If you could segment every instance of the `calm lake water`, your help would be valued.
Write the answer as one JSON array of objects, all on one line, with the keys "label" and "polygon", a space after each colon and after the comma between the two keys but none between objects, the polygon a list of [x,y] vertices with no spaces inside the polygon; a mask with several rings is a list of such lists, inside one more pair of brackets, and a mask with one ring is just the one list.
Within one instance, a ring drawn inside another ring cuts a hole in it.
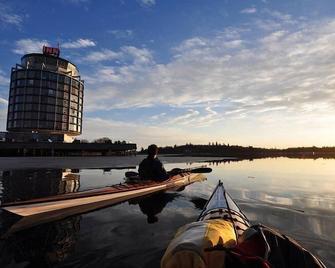
[{"label": "calm lake water", "polygon": [[[159,267],[160,260],[168,244],[178,228],[196,219],[219,179],[223,181],[226,188],[252,222],[259,222],[274,227],[298,240],[303,246],[322,259],[328,267],[335,267],[335,159],[306,160],[282,158],[222,163],[209,163],[214,172],[207,174],[207,180],[188,186],[183,192],[169,192],[150,199],[136,199],[92,212],[41,225],[12,234],[0,240],[0,267],[128,267]],[[0,170],[0,190],[2,202],[21,200],[73,191],[84,190],[117,183],[123,181],[125,170],[84,169],[80,170],[60,169],[38,170]],[[0,211],[0,233],[5,233],[15,219]],[[166,164],[166,168],[198,166],[199,162],[198,163]]]}]

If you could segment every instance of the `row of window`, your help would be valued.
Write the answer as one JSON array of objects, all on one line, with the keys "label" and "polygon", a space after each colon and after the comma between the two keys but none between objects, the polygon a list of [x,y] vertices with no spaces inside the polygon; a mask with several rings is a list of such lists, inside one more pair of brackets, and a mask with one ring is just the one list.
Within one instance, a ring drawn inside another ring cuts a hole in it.
[{"label": "row of window", "polygon": [[69,85],[58,84],[54,82],[29,79],[30,80],[20,80],[12,81],[11,84],[11,91],[16,89],[17,90],[21,90],[23,91],[25,87],[34,87],[39,89],[42,88],[42,90],[46,90],[51,89],[59,91],[69,92],[71,88],[71,94],[73,94],[82,97],[83,95],[83,89],[78,89],[74,87],[70,87]]},{"label": "row of window", "polygon": [[81,125],[81,114],[79,118],[77,115],[75,115],[71,116],[59,114],[52,113],[48,113],[28,112],[17,112],[13,113],[9,113],[8,116],[8,120],[26,119],[35,120],[44,120],[57,121],[66,123],[68,122]]},{"label": "row of window", "polygon": [[52,89],[48,89],[32,88],[18,88],[16,89],[12,89],[10,92],[10,97],[19,96],[29,95],[46,96],[51,96],[59,98],[68,99],[70,95],[72,101],[78,102],[81,104],[83,101],[82,97],[71,94],[67,93],[69,92],[57,91]]},{"label": "row of window", "polygon": [[9,113],[16,112],[25,111],[30,112],[38,112],[38,111],[42,112],[46,112],[63,114],[78,115],[78,117],[81,117],[82,112],[82,108],[81,106],[79,110],[76,106],[71,105],[69,110],[69,107],[51,105],[43,104],[37,105],[39,104],[28,103],[24,103],[26,104],[21,104],[9,105],[8,109]]},{"label": "row of window", "polygon": [[17,110],[27,110],[31,109],[27,107],[30,107],[35,106],[34,110],[35,109],[38,109],[39,104],[40,105],[46,105],[48,104],[55,107],[56,106],[61,106],[61,108],[68,108],[70,105],[70,108],[78,110],[82,110],[82,105],[81,105],[76,102],[71,101],[63,99],[57,99],[52,97],[26,96],[26,100],[23,99],[24,96],[19,96],[17,97],[16,97],[14,102],[14,98],[10,98],[9,103],[12,106],[16,106],[12,109]]},{"label": "row of window", "polygon": [[46,93],[47,94],[39,95],[40,94],[32,95],[22,95],[10,96],[9,100],[9,104],[20,103],[30,103],[28,102],[39,103],[41,99],[41,103],[55,104],[63,106],[67,106],[69,105],[69,101],[77,104],[78,102],[80,106],[82,106],[83,100],[82,98],[78,98],[78,96],[70,95],[70,100],[68,99],[68,95],[56,94],[56,92],[52,90],[47,91],[42,93]]},{"label": "row of window", "polygon": [[23,79],[22,81],[28,79],[47,80],[65,84],[70,85],[72,81],[72,86],[73,86],[79,89],[79,88],[83,89],[83,85],[82,81],[78,81],[78,80],[65,75],[60,74],[52,72],[36,70],[16,70],[18,71],[13,71],[11,75],[11,81],[13,81],[17,79]]},{"label": "row of window", "polygon": [[64,131],[70,131],[81,132],[81,126],[72,124],[58,122],[48,121],[27,120],[26,121],[20,120],[11,120],[13,121],[8,121],[8,128],[31,128],[48,129]]}]

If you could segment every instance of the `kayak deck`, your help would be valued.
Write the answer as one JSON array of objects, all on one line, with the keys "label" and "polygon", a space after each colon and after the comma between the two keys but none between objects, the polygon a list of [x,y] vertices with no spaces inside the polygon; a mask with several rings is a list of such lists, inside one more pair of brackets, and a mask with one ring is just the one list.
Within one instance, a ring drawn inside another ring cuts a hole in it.
[{"label": "kayak deck", "polygon": [[221,181],[220,180],[212,194],[198,218],[198,221],[201,221],[213,219],[223,219],[232,223],[234,227],[237,239],[250,225],[249,221],[242,211],[235,202],[226,191]]}]

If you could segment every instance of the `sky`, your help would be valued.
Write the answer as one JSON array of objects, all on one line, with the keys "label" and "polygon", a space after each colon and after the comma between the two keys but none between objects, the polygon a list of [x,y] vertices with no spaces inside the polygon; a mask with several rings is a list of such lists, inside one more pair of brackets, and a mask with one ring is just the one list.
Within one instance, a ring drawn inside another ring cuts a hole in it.
[{"label": "sky", "polygon": [[209,142],[283,148],[295,146],[335,146],[335,0],[281,0],[207,0],[42,0],[10,1],[0,0],[0,131],[5,130],[8,98],[10,71],[25,53],[40,52],[43,45],[60,46],[62,57],[76,64],[85,82],[83,132],[80,138],[90,140],[106,136],[114,140],[125,140],[135,142],[140,148],[156,142],[159,146],[190,143],[205,144]]}]

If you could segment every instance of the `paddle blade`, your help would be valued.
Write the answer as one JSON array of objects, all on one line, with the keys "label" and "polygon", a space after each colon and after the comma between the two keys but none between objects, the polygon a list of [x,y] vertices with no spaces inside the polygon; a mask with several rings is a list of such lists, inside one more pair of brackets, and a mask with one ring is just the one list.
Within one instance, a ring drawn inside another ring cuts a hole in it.
[{"label": "paddle blade", "polygon": [[201,168],[196,168],[191,170],[190,172],[195,173],[208,173],[212,172],[212,169],[207,167],[199,167]]},{"label": "paddle blade", "polygon": [[125,172],[125,177],[133,177],[138,176],[140,175],[136,172],[132,171],[129,171]]},{"label": "paddle blade", "polygon": [[207,167],[198,167],[194,168],[186,169],[175,168],[170,171],[169,174],[176,174],[184,172],[199,173],[208,173],[212,172],[212,169]]}]

